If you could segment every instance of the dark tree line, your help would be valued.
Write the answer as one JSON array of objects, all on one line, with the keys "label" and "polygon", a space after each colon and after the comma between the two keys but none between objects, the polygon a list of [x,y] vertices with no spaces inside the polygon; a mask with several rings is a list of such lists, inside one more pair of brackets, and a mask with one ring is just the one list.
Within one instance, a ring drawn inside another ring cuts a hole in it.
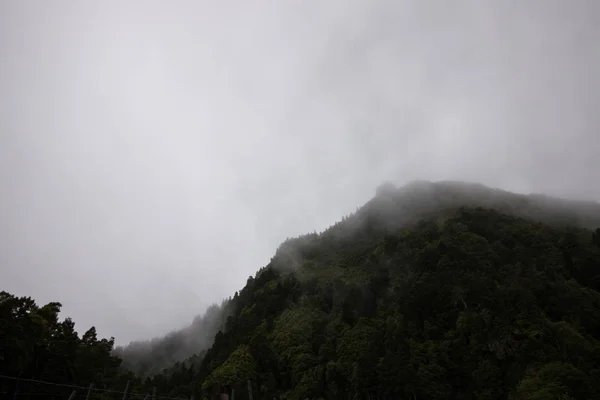
[{"label": "dark tree line", "polygon": [[48,387],[31,381],[47,381],[59,384],[72,384],[87,385],[93,382],[105,386],[120,385],[123,377],[118,370],[121,360],[111,354],[115,339],[99,339],[93,326],[80,337],[76,331],[74,322],[68,318],[60,321],[58,315],[61,308],[61,303],[53,302],[39,307],[31,297],[17,297],[3,291],[0,295],[0,370],[2,375],[22,379],[18,380],[0,379],[1,390],[6,398],[12,398],[17,392],[42,394],[46,393],[50,396],[68,395],[72,390],[59,386]]}]

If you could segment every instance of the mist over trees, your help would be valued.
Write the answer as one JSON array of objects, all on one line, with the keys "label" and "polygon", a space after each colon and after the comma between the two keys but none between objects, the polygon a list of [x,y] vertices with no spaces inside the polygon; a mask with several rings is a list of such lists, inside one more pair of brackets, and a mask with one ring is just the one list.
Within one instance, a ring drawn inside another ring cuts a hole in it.
[{"label": "mist over trees", "polygon": [[144,378],[161,372],[166,368],[172,367],[175,363],[183,361],[193,356],[199,356],[212,345],[216,333],[224,328],[226,320],[230,313],[229,305],[230,299],[226,299],[220,305],[214,304],[207,308],[204,314],[196,316],[191,325],[185,328],[171,332],[163,337],[153,339],[145,341],[135,341],[125,346],[117,347],[113,353],[123,359],[122,367]]},{"label": "mist over trees", "polygon": [[[70,320],[58,321],[59,303],[38,307],[30,298],[17,298],[3,292],[0,304],[2,370],[14,376],[85,385],[89,383],[121,388],[127,380],[141,394],[154,390],[171,397],[199,398],[234,389],[236,400],[249,399],[248,384],[250,380],[253,399],[367,399],[600,399],[600,203],[561,200],[542,195],[520,195],[471,183],[418,181],[399,188],[390,183],[379,186],[373,199],[324,231],[285,240],[265,267],[247,280],[247,285],[219,306],[213,306],[187,328],[156,339],[113,350],[114,340],[98,340],[93,329],[79,339]],[[10,396],[16,388],[3,383],[2,390]]]}]

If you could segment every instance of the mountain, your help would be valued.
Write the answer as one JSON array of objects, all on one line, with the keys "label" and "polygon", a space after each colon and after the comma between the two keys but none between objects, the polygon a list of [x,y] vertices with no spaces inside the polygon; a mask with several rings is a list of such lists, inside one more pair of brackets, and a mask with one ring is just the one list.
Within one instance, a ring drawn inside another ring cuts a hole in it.
[{"label": "mountain", "polygon": [[[389,183],[380,186],[372,200],[323,232],[300,236],[283,242],[268,264],[247,280],[246,286],[191,327],[161,339],[119,350],[126,370],[115,373],[113,359],[105,356],[112,342],[100,348],[113,373],[103,378],[103,366],[78,361],[77,350],[61,366],[80,362],[82,370],[97,371],[94,378],[73,376],[60,379],[81,385],[103,383],[105,390],[122,391],[124,384],[140,398],[153,391],[171,398],[208,398],[220,391],[235,391],[235,400],[249,399],[249,384],[255,399],[437,399],[600,399],[600,203],[573,201],[538,195],[520,195],[471,183],[418,181],[399,188]],[[12,363],[13,373],[21,372],[19,365],[38,365],[21,348],[41,348],[49,342],[55,354],[62,354],[58,334],[30,336],[31,347],[23,347],[16,328],[7,332],[14,360],[18,353],[22,364]],[[2,327],[15,325],[13,312],[3,302]],[[50,374],[57,379],[63,375],[60,368]],[[153,375],[157,369],[174,361],[173,365]],[[184,360],[186,353],[195,355]]]},{"label": "mountain", "polygon": [[359,210],[320,234],[311,234],[288,240],[280,246],[270,263],[259,271],[231,301],[231,315],[201,360],[176,367],[155,378],[164,392],[201,394],[234,389],[236,399],[248,399],[246,381],[254,382],[254,398],[393,399],[599,399],[600,379],[600,229],[600,204],[591,202],[570,201],[541,195],[522,195],[462,182],[417,182],[398,188],[388,183],[379,187],[376,196]]}]

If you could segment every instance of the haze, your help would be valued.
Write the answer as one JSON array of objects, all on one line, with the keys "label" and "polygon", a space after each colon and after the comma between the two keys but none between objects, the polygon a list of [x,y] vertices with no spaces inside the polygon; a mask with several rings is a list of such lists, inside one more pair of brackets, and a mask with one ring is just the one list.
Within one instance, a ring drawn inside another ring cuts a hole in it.
[{"label": "haze", "polygon": [[403,183],[416,179],[460,179],[516,191],[600,200],[600,3],[594,0],[484,1],[211,1],[1,1],[0,7],[0,290],[34,297],[39,303],[62,301],[64,316],[72,316],[80,332],[95,324],[101,336],[115,336],[119,344],[160,335],[191,322],[193,316],[242,287],[248,276],[267,263],[284,238],[325,228],[369,199],[383,180]]}]

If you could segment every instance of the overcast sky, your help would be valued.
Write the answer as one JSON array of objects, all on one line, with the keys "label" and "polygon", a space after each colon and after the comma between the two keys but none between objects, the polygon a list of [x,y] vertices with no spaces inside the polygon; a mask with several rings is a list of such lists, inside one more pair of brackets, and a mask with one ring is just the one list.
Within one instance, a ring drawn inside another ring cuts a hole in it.
[{"label": "overcast sky", "polygon": [[382,1],[377,0],[167,1],[158,0],[46,1],[0,0],[0,289],[36,298],[39,302],[62,301],[64,316],[72,316],[81,333],[94,323],[102,336],[116,336],[118,343],[155,336],[187,324],[208,305],[234,293],[259,268],[265,265],[284,238],[323,229],[369,199],[380,181],[461,179],[522,192],[538,192],[600,201],[600,2],[596,0]]}]

